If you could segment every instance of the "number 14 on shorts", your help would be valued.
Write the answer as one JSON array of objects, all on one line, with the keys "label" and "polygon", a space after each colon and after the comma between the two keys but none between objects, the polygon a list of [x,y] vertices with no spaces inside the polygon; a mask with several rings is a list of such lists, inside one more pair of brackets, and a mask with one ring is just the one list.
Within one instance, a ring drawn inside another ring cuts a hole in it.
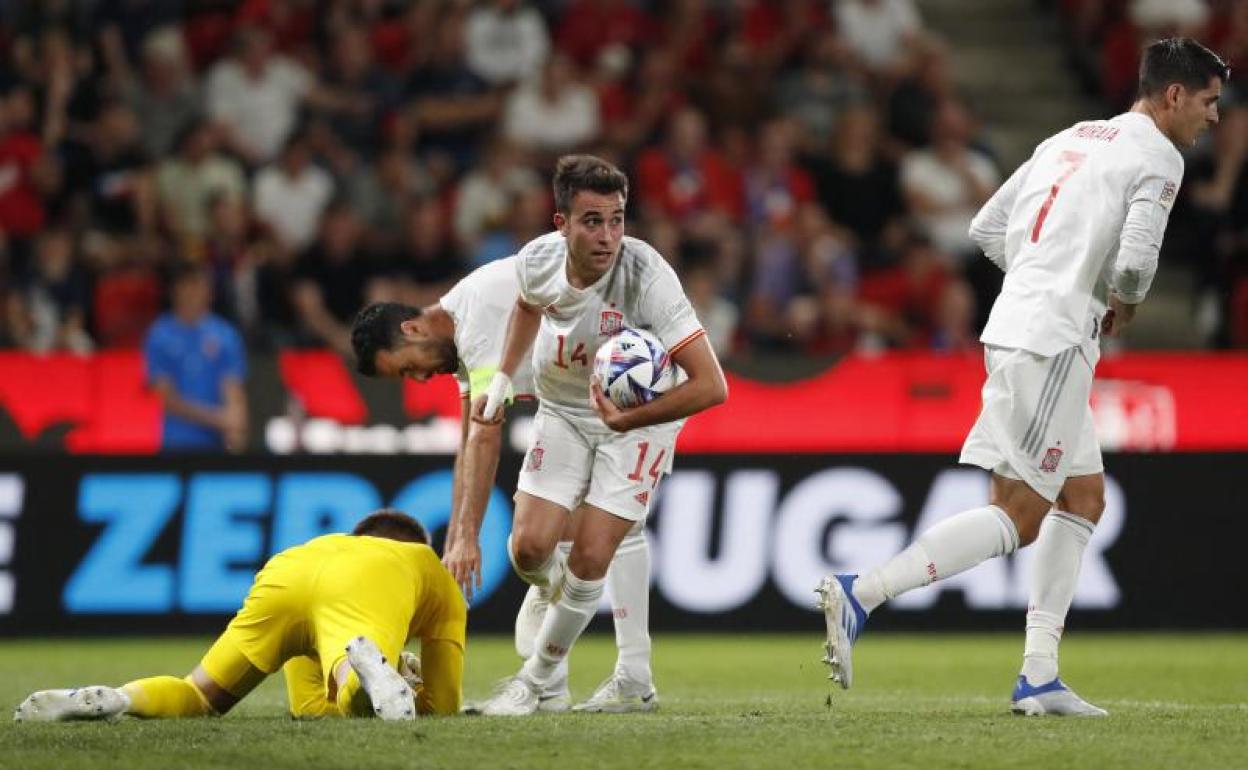
[{"label": "number 14 on shorts", "polygon": [[[646,499],[643,504],[648,501],[649,492],[656,488],[664,469],[664,464],[667,448],[661,448],[645,474],[651,479],[650,490],[641,493]],[[634,470],[627,476],[628,480],[636,482],[644,482],[643,471],[650,448],[650,442],[641,440],[637,445],[638,454]]]}]

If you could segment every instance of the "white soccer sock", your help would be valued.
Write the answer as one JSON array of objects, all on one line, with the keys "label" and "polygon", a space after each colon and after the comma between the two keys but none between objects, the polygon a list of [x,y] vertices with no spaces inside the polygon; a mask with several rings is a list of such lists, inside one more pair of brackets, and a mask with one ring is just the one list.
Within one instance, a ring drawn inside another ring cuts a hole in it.
[{"label": "white soccer sock", "polygon": [[564,572],[563,589],[559,600],[550,606],[536,641],[535,654],[527,660],[520,673],[539,686],[545,686],[553,676],[560,661],[565,659],[574,643],[583,632],[595,614],[605,586],[605,579],[591,580],[582,580],[569,571]]},{"label": "white soccer sock", "polygon": [[939,522],[926,531],[911,545],[884,565],[857,579],[853,587],[854,596],[868,613],[886,601],[908,591],[960,573],[988,559],[1010,553],[1017,549],[1019,540],[1017,530],[1005,511],[996,506],[990,505],[960,513]]},{"label": "white soccer sock", "polygon": [[649,607],[649,581],[651,562],[649,547],[644,531],[639,528],[625,536],[616,552],[607,574],[611,598],[618,656],[615,672],[625,676],[631,681],[649,687],[652,681],[651,665],[651,641],[648,629]]},{"label": "white soccer sock", "polygon": [[1036,543],[1026,624],[1024,659],[1021,673],[1033,684],[1042,684],[1053,680],[1058,674],[1058,649],[1066,616],[1074,595],[1084,550],[1094,530],[1094,525],[1084,518],[1054,509],[1043,520]]}]

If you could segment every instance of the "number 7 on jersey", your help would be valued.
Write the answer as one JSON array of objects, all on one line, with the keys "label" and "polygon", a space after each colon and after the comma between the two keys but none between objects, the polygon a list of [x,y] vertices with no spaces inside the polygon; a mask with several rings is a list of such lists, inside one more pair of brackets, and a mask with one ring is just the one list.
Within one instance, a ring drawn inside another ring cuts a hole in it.
[{"label": "number 7 on jersey", "polygon": [[1062,186],[1081,166],[1087,157],[1085,153],[1070,151],[1063,151],[1058,158],[1058,163],[1064,166],[1064,170],[1051,187],[1049,194],[1041,206],[1032,231],[1031,240],[1034,243],[1038,242],[1043,225]]}]

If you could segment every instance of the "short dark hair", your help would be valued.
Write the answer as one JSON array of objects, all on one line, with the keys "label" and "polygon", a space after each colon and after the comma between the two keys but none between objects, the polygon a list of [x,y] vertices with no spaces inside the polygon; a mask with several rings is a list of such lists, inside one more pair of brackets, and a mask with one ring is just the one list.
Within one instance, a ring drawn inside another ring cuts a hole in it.
[{"label": "short dark hair", "polygon": [[366,376],[376,376],[376,356],[380,351],[394,349],[401,337],[401,325],[406,321],[417,317],[422,313],[420,308],[400,303],[388,302],[381,302],[368,305],[357,314],[353,322],[351,332],[351,343],[356,359],[357,372]]},{"label": "short dark hair", "polygon": [[1191,38],[1169,38],[1154,42],[1145,48],[1141,62],[1139,74],[1139,92],[1141,97],[1151,97],[1163,93],[1170,84],[1178,83],[1191,92],[1207,88],[1211,78],[1216,77],[1224,83],[1230,79],[1230,69],[1220,56]]},{"label": "short dark hair", "polygon": [[354,536],[369,536],[413,543],[429,544],[430,540],[428,531],[417,519],[397,509],[383,508],[369,514],[358,523],[350,533]]},{"label": "short dark hair", "polygon": [[590,155],[565,155],[557,161],[553,182],[556,209],[563,214],[570,213],[573,199],[578,192],[586,190],[601,194],[620,193],[627,199],[629,185],[627,176],[617,167],[604,159]]}]

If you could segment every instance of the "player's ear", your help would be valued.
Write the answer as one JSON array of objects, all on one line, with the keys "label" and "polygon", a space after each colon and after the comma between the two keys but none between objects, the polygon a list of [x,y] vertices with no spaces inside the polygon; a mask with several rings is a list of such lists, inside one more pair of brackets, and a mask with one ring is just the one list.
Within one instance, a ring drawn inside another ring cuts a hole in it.
[{"label": "player's ear", "polygon": [[1167,87],[1164,93],[1164,97],[1167,104],[1173,107],[1177,108],[1181,102],[1185,90],[1183,85],[1179,83],[1170,83]]},{"label": "player's ear", "polygon": [[409,319],[402,321],[400,325],[400,331],[407,336],[419,336],[418,319],[416,318],[409,318]]},{"label": "player's ear", "polygon": [[565,235],[566,235],[566,229],[568,221],[565,215],[561,211],[556,211],[553,216],[553,223],[556,229]]}]

